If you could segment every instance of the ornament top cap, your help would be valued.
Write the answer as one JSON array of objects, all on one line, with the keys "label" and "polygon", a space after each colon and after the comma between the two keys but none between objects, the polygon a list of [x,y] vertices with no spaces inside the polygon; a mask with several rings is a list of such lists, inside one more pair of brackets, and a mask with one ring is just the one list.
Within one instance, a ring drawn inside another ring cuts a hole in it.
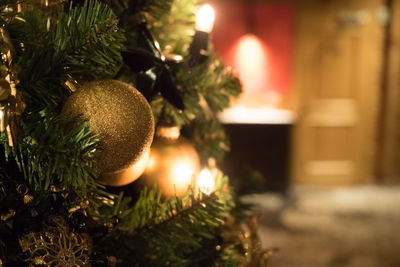
[{"label": "ornament top cap", "polygon": [[156,129],[156,136],[158,137],[174,140],[178,139],[180,136],[180,127],[176,126],[158,126]]}]

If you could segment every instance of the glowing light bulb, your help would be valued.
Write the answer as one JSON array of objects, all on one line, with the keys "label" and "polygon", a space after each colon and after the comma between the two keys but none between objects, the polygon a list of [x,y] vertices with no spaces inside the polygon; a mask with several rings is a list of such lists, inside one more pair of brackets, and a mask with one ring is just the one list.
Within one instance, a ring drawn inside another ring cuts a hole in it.
[{"label": "glowing light bulb", "polygon": [[197,13],[196,18],[196,30],[209,33],[212,31],[213,26],[215,18],[215,15],[213,9],[209,4],[206,4],[201,7]]},{"label": "glowing light bulb", "polygon": [[183,57],[180,55],[174,55],[173,58],[174,60],[179,62],[183,60]]},{"label": "glowing light bulb", "polygon": [[197,180],[197,188],[203,193],[208,195],[212,193],[215,189],[215,181],[213,176],[209,170],[207,169],[203,169],[199,174]]}]

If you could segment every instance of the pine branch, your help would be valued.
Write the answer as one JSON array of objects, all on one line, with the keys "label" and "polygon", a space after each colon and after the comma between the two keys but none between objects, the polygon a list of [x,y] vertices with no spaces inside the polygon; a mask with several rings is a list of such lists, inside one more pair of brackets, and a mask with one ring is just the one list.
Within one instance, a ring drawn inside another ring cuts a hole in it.
[{"label": "pine branch", "polygon": [[62,12],[59,13],[57,25],[50,32],[50,39],[55,48],[57,57],[63,60],[64,66],[67,70],[69,74],[90,80],[99,77],[113,77],[119,69],[122,63],[122,58],[119,52],[124,49],[122,44],[125,40],[123,34],[118,28],[118,20],[110,8],[103,4],[93,1],[86,1],[82,7],[72,7],[72,3],[68,13]]},{"label": "pine branch", "polygon": [[196,9],[196,6],[200,0],[174,0],[171,6],[170,12],[160,15],[153,12],[149,12],[148,19],[150,28],[156,39],[159,42],[162,49],[165,53],[186,54],[186,52],[192,39],[192,35],[194,34],[194,29]]},{"label": "pine branch", "polygon": [[215,116],[210,118],[197,118],[194,120],[187,126],[182,129],[182,135],[183,135],[193,142],[199,154],[200,158],[204,159],[213,158],[219,162],[223,159],[225,155],[230,149],[230,144],[228,136],[225,133],[223,125],[219,121]]},{"label": "pine branch", "polygon": [[[123,43],[125,39],[122,31],[117,28],[118,19],[106,5],[93,1],[86,1],[82,7],[71,7],[67,13],[60,9],[56,23],[46,29],[47,17],[36,9],[28,9],[22,15],[26,22],[17,22],[13,25],[15,40],[24,43],[24,49],[18,59],[20,84],[20,90],[25,91],[25,100],[30,110],[37,112],[45,108],[49,109],[59,107],[63,104],[69,92],[64,85],[65,81],[71,76],[79,81],[85,81],[95,79],[111,78],[118,72],[122,62],[120,51],[124,49]],[[24,37],[25,32],[30,31],[29,38]],[[26,31],[18,31],[22,27]]]},{"label": "pine branch", "polygon": [[[136,264],[150,266],[179,266],[188,262],[192,256],[202,248],[203,240],[214,239],[216,228],[222,225],[232,206],[230,193],[227,189],[227,178],[221,175],[217,176],[217,188],[214,194],[210,196],[201,196],[190,193],[185,197],[169,199],[161,202],[160,195],[153,190],[144,190],[133,209],[121,210],[120,223],[116,225],[116,229],[99,241],[99,249],[103,248],[109,253],[123,260],[125,266],[130,266]],[[114,249],[118,247],[125,247],[124,251]]]},{"label": "pine branch", "polygon": [[[97,190],[94,178],[98,173],[94,167],[95,155],[98,140],[84,124],[66,132],[65,127],[58,119],[57,115],[69,93],[63,85],[69,75],[75,78],[89,79],[113,76],[118,70],[122,60],[120,53],[124,37],[117,27],[118,20],[109,7],[94,1],[86,1],[82,7],[71,7],[68,14],[60,9],[56,24],[46,29],[45,25],[47,20],[39,10],[27,8],[25,13],[20,14],[27,22],[17,22],[8,24],[15,42],[24,41],[24,48],[18,58],[19,71],[18,76],[21,81],[17,89],[24,91],[24,101],[27,107],[20,123],[19,140],[16,148],[10,148],[4,143],[8,155],[14,157],[25,179],[39,190],[48,190],[50,185],[62,186],[82,197],[86,197],[90,191]],[[23,35],[27,30],[35,33],[37,41],[25,40]]]},{"label": "pine branch", "polygon": [[25,132],[27,135],[13,150],[7,149],[8,156],[12,155],[16,160],[20,170],[29,184],[33,184],[37,190],[48,190],[50,185],[63,186],[69,191],[75,192],[81,196],[85,196],[97,186],[94,179],[97,175],[95,166],[96,152],[98,140],[92,133],[88,127],[84,124],[65,133],[63,125],[59,123],[57,119],[49,117],[42,117],[42,120],[38,120],[36,125],[26,125]]},{"label": "pine branch", "polygon": [[169,212],[168,216],[161,217],[156,219],[141,227],[135,229],[135,232],[142,234],[144,232],[148,232],[153,230],[157,228],[161,229],[168,226],[168,224],[173,224],[180,223],[181,220],[195,216],[192,214],[198,213],[204,210],[209,205],[213,205],[217,198],[214,193],[213,195],[203,197],[203,198],[197,200],[193,199],[194,203],[190,207],[184,208],[180,207],[180,211],[178,206],[183,206],[179,200],[177,200],[177,203],[169,203]]},{"label": "pine branch", "polygon": [[217,113],[230,106],[232,99],[238,96],[241,92],[241,85],[239,79],[235,77],[231,69],[225,66],[217,56],[212,55],[207,61],[200,65],[190,74],[186,65],[182,64],[176,74],[175,81],[178,87],[182,92],[186,108],[183,113],[179,111],[162,98],[156,97],[150,102],[157,122],[168,122],[175,125],[182,126],[187,125],[196,118],[207,119],[215,117]]},{"label": "pine branch", "polygon": [[140,13],[151,13],[155,17],[159,17],[170,12],[171,6],[174,0],[166,0],[162,1],[152,0],[107,0],[106,2],[112,7],[114,11],[119,17],[130,16],[134,16]]},{"label": "pine branch", "polygon": [[151,106],[155,117],[156,124],[165,123],[181,126],[183,135],[194,142],[203,159],[204,158],[214,157],[219,161],[229,149],[229,142],[225,134],[222,126],[216,118],[217,113],[228,107],[231,103],[232,99],[237,97],[241,92],[241,85],[239,80],[233,74],[232,70],[226,67],[217,56],[212,55],[207,61],[196,67],[190,75],[186,65],[182,65],[176,74],[175,81],[182,93],[186,108],[184,112],[180,112],[160,96],[156,96],[151,102]]},{"label": "pine branch", "polygon": [[0,0],[0,26],[1,24],[3,28],[6,24],[17,15],[17,12],[15,11],[10,11],[10,8],[16,6],[17,2],[16,0]]},{"label": "pine branch", "polygon": [[182,68],[177,74],[177,83],[183,88],[188,91],[196,91],[203,97],[206,102],[207,106],[203,107],[203,109],[208,109],[214,114],[223,110],[224,109],[229,107],[231,99],[237,97],[241,92],[241,85],[239,80],[233,73],[232,69],[224,64],[217,55],[212,54],[208,60],[194,69],[192,74],[188,75],[188,69]]}]

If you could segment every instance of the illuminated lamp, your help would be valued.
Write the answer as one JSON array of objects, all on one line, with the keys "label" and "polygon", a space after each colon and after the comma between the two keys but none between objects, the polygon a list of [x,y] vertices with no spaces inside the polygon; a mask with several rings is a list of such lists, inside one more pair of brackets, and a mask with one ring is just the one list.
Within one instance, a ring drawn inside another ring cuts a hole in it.
[{"label": "illuminated lamp", "polygon": [[268,72],[269,74],[268,65],[268,58],[267,51],[262,41],[258,37],[253,34],[246,34],[240,38],[237,44],[235,56],[235,66],[239,74],[239,76],[243,84],[243,89],[244,93],[260,93],[264,91],[268,84]]}]

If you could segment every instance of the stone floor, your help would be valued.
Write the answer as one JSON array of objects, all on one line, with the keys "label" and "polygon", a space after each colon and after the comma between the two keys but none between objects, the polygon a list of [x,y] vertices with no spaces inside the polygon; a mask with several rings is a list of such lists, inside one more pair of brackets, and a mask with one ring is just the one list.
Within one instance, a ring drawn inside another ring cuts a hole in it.
[{"label": "stone floor", "polygon": [[384,187],[368,186],[332,189],[324,189],[304,186],[291,189],[286,197],[273,193],[247,196],[243,200],[258,205],[254,208],[261,212],[259,233],[264,247],[276,247],[280,250],[269,260],[268,267],[400,267],[400,187]]}]

